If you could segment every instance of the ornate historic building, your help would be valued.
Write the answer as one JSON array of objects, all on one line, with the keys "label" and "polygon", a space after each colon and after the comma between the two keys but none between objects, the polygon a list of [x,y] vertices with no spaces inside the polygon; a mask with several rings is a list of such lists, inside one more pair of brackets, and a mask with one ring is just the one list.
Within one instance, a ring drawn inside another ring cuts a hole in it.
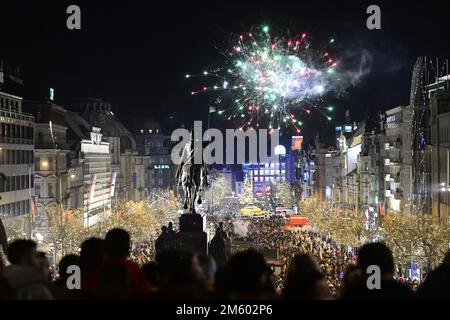
[{"label": "ornate historic building", "polygon": [[154,189],[164,189],[173,188],[175,185],[174,177],[175,175],[174,170],[175,168],[170,159],[170,137],[164,135],[158,122],[150,119],[148,119],[136,125],[135,133],[138,152],[137,165],[146,167],[147,171],[144,176],[145,181],[143,185],[150,192]]},{"label": "ornate historic building", "polygon": [[112,111],[111,104],[100,99],[92,98],[80,101],[74,104],[74,108],[79,111],[81,115],[86,121],[91,126],[97,127],[102,129],[103,139],[109,143],[111,158],[111,170],[115,183],[115,194],[112,202],[122,200],[140,200],[141,198],[136,181],[137,174],[135,166],[137,153],[136,148],[136,142],[133,136],[124,125],[120,122]]},{"label": "ornate historic building", "polygon": [[34,128],[34,116],[22,112],[22,98],[11,94],[0,92],[0,216],[4,224],[8,231],[12,231],[22,237],[28,235],[31,231],[31,199],[34,192],[34,145],[33,140]]}]

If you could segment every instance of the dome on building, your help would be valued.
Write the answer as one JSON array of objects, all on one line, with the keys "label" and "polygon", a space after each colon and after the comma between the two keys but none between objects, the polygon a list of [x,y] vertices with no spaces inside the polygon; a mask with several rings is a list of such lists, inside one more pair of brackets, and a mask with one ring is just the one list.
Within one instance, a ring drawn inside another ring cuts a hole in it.
[{"label": "dome on building", "polygon": [[73,132],[74,136],[78,138],[83,139],[89,138],[89,134],[91,130],[91,127],[88,122],[84,119],[77,113],[67,110],[65,110],[65,121],[69,129]]},{"label": "dome on building", "polygon": [[92,126],[99,127],[102,129],[102,133],[104,137],[120,137],[120,151],[123,152],[128,149],[136,149],[136,142],[133,135],[131,133],[117,118],[111,110],[111,104],[103,101],[100,99],[89,99],[75,104],[81,112],[82,117]]},{"label": "dome on building", "polygon": [[161,127],[159,122],[151,118],[146,118],[141,121],[137,122],[136,127],[137,134],[138,133],[161,133]]}]

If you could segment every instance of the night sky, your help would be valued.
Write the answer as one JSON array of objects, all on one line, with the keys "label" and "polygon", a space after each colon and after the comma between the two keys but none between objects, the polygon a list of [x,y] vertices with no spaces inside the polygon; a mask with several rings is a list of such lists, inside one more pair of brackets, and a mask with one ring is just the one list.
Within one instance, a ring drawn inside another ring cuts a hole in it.
[{"label": "night sky", "polygon": [[[335,57],[348,57],[345,61],[349,68],[355,68],[352,53],[356,56],[363,52],[368,56],[370,72],[339,98],[329,97],[329,102],[335,106],[335,115],[337,123],[343,118],[345,109],[351,110],[352,119],[361,120],[367,115],[408,103],[412,68],[417,56],[424,55],[450,57],[450,50],[448,14],[450,5],[448,1],[369,1],[276,1],[270,2],[241,0],[213,2],[183,1],[183,5],[173,1],[103,1],[80,2],[76,1],[2,1],[0,5],[0,58],[4,58],[8,63],[21,65],[25,83],[24,96],[28,98],[45,97],[49,87],[55,88],[57,102],[67,107],[76,99],[90,96],[102,98],[112,103],[120,119],[131,129],[136,120],[151,116],[160,121],[168,132],[183,122],[188,126],[193,119],[207,118],[208,98],[199,96],[191,96],[192,83],[185,80],[184,75],[222,64],[222,58],[216,48],[228,48],[233,36],[264,24],[281,32],[307,32],[312,38],[312,42],[336,38],[336,44],[333,51]],[[66,7],[71,4],[79,4],[82,12],[82,31],[70,31],[66,29]],[[379,4],[382,12],[382,30],[371,31],[366,28],[366,7],[371,4]],[[324,123],[324,119],[313,118],[305,127],[304,136],[313,136],[320,124],[333,129],[336,123]],[[226,125],[219,120],[213,118],[213,125],[221,127]]]}]

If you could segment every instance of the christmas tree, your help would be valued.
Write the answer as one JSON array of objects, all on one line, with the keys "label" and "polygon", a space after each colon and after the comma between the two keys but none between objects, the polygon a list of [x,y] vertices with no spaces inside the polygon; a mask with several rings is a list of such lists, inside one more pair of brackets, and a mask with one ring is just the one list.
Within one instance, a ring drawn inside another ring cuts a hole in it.
[{"label": "christmas tree", "polygon": [[255,198],[253,192],[252,185],[250,179],[246,178],[244,181],[244,184],[243,191],[240,198],[240,202],[243,206],[254,205],[255,203]]}]

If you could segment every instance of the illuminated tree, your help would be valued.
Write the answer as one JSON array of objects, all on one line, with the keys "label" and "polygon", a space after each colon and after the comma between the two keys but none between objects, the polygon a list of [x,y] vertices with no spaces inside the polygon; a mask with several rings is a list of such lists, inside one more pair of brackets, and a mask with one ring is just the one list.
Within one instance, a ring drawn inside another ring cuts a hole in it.
[{"label": "illuminated tree", "polygon": [[253,190],[250,179],[245,179],[244,182],[243,190],[241,195],[240,200],[241,205],[246,206],[251,205],[255,205],[256,201],[255,197],[253,193]]},{"label": "illuminated tree", "polygon": [[366,230],[365,225],[365,215],[361,212],[352,210],[333,208],[315,199],[308,199],[300,204],[301,212],[307,216],[309,222],[314,228],[318,232],[325,235],[329,235],[333,240],[342,245],[347,245],[355,247],[359,246],[371,239],[369,230]]},{"label": "illuminated tree", "polygon": [[226,199],[232,195],[232,191],[231,187],[230,182],[225,175],[219,173],[212,178],[210,182],[210,186],[205,190],[204,194],[204,198],[208,200],[209,204],[213,206],[213,210],[220,208],[226,203]]},{"label": "illuminated tree", "polygon": [[273,187],[274,187],[274,191],[277,199],[277,203],[281,206],[292,208],[294,204],[294,199],[292,194],[293,190],[291,188],[290,184],[286,181],[277,181],[279,180],[275,181]]},{"label": "illuminated tree", "polygon": [[448,247],[448,226],[442,225],[430,215],[396,213],[394,214],[389,214],[383,217],[381,230],[382,232],[383,241],[390,247],[397,262],[404,265],[408,265],[412,261],[418,263],[423,267],[435,267],[440,264]]},{"label": "illuminated tree", "polygon": [[301,210],[307,217],[309,222],[317,232],[328,235],[338,243],[343,245],[360,246],[376,238],[381,239],[390,248],[397,263],[404,266],[409,265],[413,262],[418,264],[423,268],[433,268],[440,264],[448,248],[448,241],[449,227],[440,223],[430,215],[397,213],[388,214],[382,217],[380,226],[370,229],[366,229],[366,217],[361,211],[332,208],[314,198],[301,202]]}]

